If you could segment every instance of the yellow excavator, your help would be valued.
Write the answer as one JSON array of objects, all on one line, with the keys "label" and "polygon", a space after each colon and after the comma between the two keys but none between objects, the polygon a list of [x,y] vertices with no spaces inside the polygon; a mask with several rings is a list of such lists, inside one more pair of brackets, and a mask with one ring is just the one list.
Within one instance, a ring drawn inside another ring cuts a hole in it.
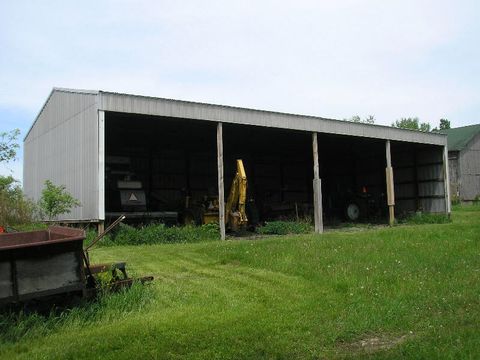
[{"label": "yellow excavator", "polygon": [[[247,187],[247,178],[242,159],[236,159],[237,169],[231,186],[225,207],[225,222],[228,229],[232,231],[237,231],[245,227],[248,223],[248,219],[246,213]],[[196,224],[198,225],[211,223],[219,221],[219,206],[218,197],[206,197],[202,206],[189,206],[189,198],[187,198],[184,219],[184,224]]]},{"label": "yellow excavator", "polygon": [[233,231],[236,231],[246,226],[248,222],[246,211],[247,185],[247,178],[242,159],[237,159],[237,171],[232,183],[226,204],[225,215],[225,221],[228,228]]}]

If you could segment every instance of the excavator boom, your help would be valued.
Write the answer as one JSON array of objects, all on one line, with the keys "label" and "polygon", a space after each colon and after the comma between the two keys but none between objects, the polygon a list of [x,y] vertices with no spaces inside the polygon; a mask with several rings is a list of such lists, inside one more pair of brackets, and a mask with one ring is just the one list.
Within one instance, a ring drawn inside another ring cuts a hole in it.
[{"label": "excavator boom", "polygon": [[225,220],[227,224],[233,230],[237,230],[241,226],[246,225],[248,221],[245,209],[247,193],[247,178],[242,159],[237,159],[237,168],[235,176],[232,183],[226,205],[226,213]]}]

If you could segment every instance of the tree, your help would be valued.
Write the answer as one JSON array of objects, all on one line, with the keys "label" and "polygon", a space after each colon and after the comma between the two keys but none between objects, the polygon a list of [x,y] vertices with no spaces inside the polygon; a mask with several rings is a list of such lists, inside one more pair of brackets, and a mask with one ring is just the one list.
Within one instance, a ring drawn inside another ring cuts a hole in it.
[{"label": "tree", "polygon": [[41,198],[39,202],[39,207],[48,218],[50,221],[59,215],[67,213],[70,213],[73,207],[77,207],[81,205],[79,201],[66,191],[65,185],[56,186],[49,180],[45,180],[45,187],[42,191]]},{"label": "tree", "polygon": [[393,124],[392,122],[392,127],[421,131],[425,132],[429,132],[431,129],[431,125],[428,123],[424,122],[420,123],[418,116],[413,118],[401,118],[400,120],[396,120]]},{"label": "tree", "polygon": [[19,145],[16,142],[18,137],[20,133],[20,129],[15,129],[8,132],[4,132],[0,133],[0,162],[8,162],[16,159],[17,151],[19,149]]},{"label": "tree", "polygon": [[[31,222],[35,213],[35,204],[24,196],[20,183],[11,176],[0,176],[0,226],[12,226]],[[20,133],[20,129],[15,129],[8,132],[0,132],[0,163],[7,163],[16,159],[17,151],[19,147],[17,140]]]},{"label": "tree", "polygon": [[375,122],[375,117],[372,115],[370,115],[362,119],[360,116],[356,115],[355,115],[348,119],[344,119],[344,121],[347,121],[359,123],[374,124]]},{"label": "tree", "polygon": [[432,132],[438,132],[442,130],[445,130],[450,129],[450,121],[447,119],[440,119],[440,121],[439,128],[435,127],[436,128],[432,129]]},{"label": "tree", "polygon": [[450,121],[447,119],[440,119],[439,129],[442,130],[450,129],[451,127]]},{"label": "tree", "polygon": [[24,196],[22,189],[18,181],[11,176],[0,176],[0,226],[14,226],[31,222],[34,217],[36,209],[35,204]]}]

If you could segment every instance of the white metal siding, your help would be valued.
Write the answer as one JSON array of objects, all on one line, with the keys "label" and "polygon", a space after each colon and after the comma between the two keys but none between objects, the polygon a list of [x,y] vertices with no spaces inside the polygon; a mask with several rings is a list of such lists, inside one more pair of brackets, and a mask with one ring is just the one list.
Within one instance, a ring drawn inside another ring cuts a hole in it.
[{"label": "white metal siding", "polygon": [[92,94],[57,91],[53,92],[24,141],[24,189],[27,196],[37,201],[40,197],[45,181],[50,180],[57,185],[65,185],[68,191],[81,202],[82,206],[75,209],[69,214],[60,215],[59,220],[98,220],[98,125],[96,95]]}]

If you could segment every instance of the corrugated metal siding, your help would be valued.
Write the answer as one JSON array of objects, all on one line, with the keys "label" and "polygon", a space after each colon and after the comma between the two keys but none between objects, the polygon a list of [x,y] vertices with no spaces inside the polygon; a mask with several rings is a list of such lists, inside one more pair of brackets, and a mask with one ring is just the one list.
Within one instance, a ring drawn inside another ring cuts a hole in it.
[{"label": "corrugated metal siding", "polygon": [[394,172],[396,207],[397,214],[407,213],[420,209],[427,212],[444,212],[446,207],[443,167],[443,148],[433,146],[430,148],[414,151],[392,151],[392,157]]},{"label": "corrugated metal siding", "polygon": [[458,155],[459,156],[458,152],[449,152],[449,164],[450,186],[450,191],[452,195],[455,199],[459,197],[460,193],[459,183],[460,179],[459,172]]},{"label": "corrugated metal siding", "polygon": [[418,174],[417,174],[419,183],[418,188],[420,198],[421,197],[420,203],[423,211],[440,213],[446,211],[445,193],[443,165],[443,148],[431,148],[433,149],[424,150],[418,153]]},{"label": "corrugated metal siding", "polygon": [[82,203],[81,207],[75,209],[69,214],[62,215],[58,220],[93,220],[98,219],[98,132],[96,95],[92,94],[54,91],[31,129],[24,142],[24,189],[27,196],[35,200],[39,199],[45,180],[49,180],[58,185],[65,185],[68,191]]},{"label": "corrugated metal siding", "polygon": [[405,130],[384,126],[369,125],[350,122],[326,119],[315,117],[272,112],[224,106],[148,97],[104,92],[100,92],[100,109],[107,111],[163,116],[241,124],[271,127],[355,136],[440,145],[446,145],[447,140],[445,135],[418,132]]},{"label": "corrugated metal siding", "polygon": [[460,154],[460,196],[461,200],[470,201],[474,200],[478,196],[480,196],[480,135],[477,135]]}]

